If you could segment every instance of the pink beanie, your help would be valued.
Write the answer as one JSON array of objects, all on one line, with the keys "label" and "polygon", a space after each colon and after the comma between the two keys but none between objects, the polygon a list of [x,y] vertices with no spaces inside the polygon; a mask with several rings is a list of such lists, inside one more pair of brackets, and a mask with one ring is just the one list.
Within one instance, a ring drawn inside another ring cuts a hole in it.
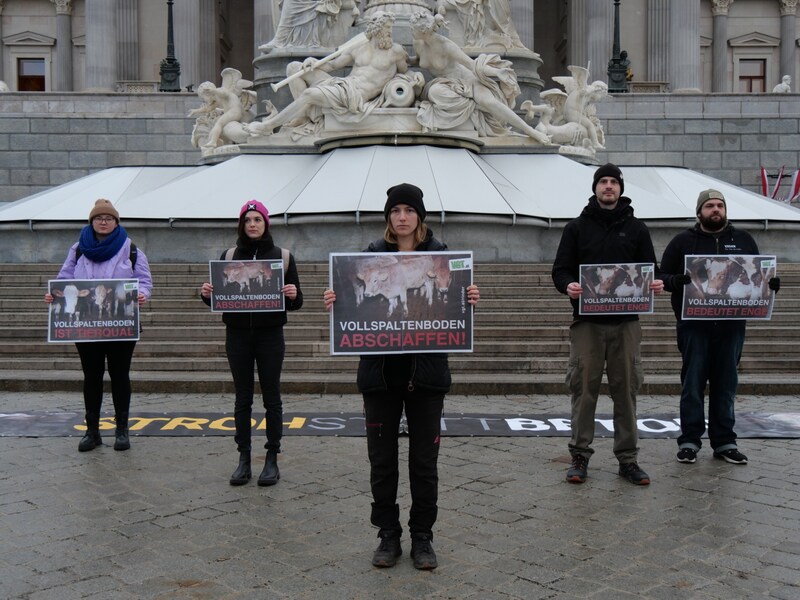
[{"label": "pink beanie", "polygon": [[256,200],[250,200],[243,205],[240,211],[240,221],[248,211],[255,211],[260,213],[264,217],[267,227],[269,227],[269,213],[267,209],[260,201]]}]

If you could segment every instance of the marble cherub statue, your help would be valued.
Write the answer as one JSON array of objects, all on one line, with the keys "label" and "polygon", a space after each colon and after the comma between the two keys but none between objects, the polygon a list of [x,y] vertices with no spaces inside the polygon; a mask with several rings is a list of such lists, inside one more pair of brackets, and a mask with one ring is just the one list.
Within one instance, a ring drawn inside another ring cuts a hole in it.
[{"label": "marble cherub statue", "polygon": [[557,76],[552,79],[563,86],[566,91],[566,96],[563,100],[563,107],[561,107],[561,99],[555,100],[562,93],[554,94],[549,90],[543,92],[539,95],[545,99],[550,99],[551,106],[561,112],[557,121],[551,122],[552,124],[575,123],[583,127],[593,149],[597,150],[604,149],[604,133],[599,120],[596,115],[596,103],[608,95],[608,86],[600,80],[589,83],[589,68],[572,65],[567,67],[573,76]]},{"label": "marble cherub statue", "polygon": [[196,117],[191,139],[193,146],[201,148],[205,152],[209,152],[221,146],[244,143],[249,136],[244,126],[254,118],[251,108],[256,104],[256,92],[250,89],[254,83],[242,78],[241,72],[232,68],[226,68],[221,73],[222,84],[219,88],[213,83],[208,81],[201,83],[197,89],[197,95],[203,102],[202,106],[189,112],[188,116]]}]

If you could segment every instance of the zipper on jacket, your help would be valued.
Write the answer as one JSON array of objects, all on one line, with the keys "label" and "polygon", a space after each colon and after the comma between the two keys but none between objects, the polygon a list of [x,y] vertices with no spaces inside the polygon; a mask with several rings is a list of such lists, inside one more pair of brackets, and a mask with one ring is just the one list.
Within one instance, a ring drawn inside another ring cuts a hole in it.
[{"label": "zipper on jacket", "polygon": [[[253,319],[254,312],[252,312],[248,313],[249,316],[250,328],[251,330],[254,326]],[[257,260],[257,250],[258,249],[254,250],[253,259],[251,260]]]},{"label": "zipper on jacket", "polygon": [[416,369],[416,357],[412,357],[412,369],[408,383],[408,387],[407,388],[409,392],[413,392],[414,390],[414,383],[413,381]]},{"label": "zipper on jacket", "polygon": [[380,368],[381,378],[383,385],[384,389],[388,389],[388,384],[386,380],[385,373],[385,359],[381,357],[381,366]]}]

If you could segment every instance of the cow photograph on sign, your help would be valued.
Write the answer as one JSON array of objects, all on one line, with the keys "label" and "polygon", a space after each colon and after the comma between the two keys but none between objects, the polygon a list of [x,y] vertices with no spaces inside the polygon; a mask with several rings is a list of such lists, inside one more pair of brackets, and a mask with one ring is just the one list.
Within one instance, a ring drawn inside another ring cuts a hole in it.
[{"label": "cow photograph on sign", "polygon": [[339,291],[331,313],[331,353],[335,355],[378,353],[383,354],[412,352],[472,352],[472,307],[468,304],[466,288],[472,283],[472,252],[391,252],[387,253],[334,253],[330,255],[330,272],[331,288]]},{"label": "cow photograph on sign", "polygon": [[653,292],[651,288],[655,271],[653,263],[633,263],[629,264],[583,264],[579,267],[580,285],[583,289],[579,302],[579,315],[637,314],[641,313],[648,314],[653,313]]},{"label": "cow photograph on sign", "polygon": [[134,341],[139,339],[139,308],[138,297],[139,285],[137,279],[79,280],[62,279],[48,281],[48,290],[53,299],[49,306],[48,333],[48,342],[53,342]]},{"label": "cow photograph on sign", "polygon": [[241,261],[209,260],[210,279],[213,289],[211,296],[211,312],[271,312],[284,310],[284,296],[281,291],[284,279],[282,260],[257,260]]},{"label": "cow photograph on sign", "polygon": [[740,319],[767,320],[771,318],[775,295],[774,291],[769,288],[769,280],[777,275],[777,263],[775,255],[686,255],[685,260],[685,273],[690,279],[683,294],[682,319],[687,320],[714,319]]}]

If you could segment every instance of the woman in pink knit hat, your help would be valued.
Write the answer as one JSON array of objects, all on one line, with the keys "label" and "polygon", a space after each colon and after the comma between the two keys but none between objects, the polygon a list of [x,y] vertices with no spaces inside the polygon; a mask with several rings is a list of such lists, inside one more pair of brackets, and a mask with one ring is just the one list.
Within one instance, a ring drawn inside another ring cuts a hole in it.
[{"label": "woman in pink knit hat", "polygon": [[[223,252],[219,260],[282,260],[284,264],[284,279],[281,291],[284,296],[286,310],[275,312],[225,312],[222,317],[226,327],[226,352],[235,387],[235,440],[239,454],[239,462],[229,481],[230,485],[244,485],[251,479],[251,421],[254,390],[254,368],[257,367],[263,402],[266,412],[266,455],[264,467],[258,479],[258,486],[276,485],[280,477],[277,461],[281,446],[283,416],[280,389],[280,378],[285,350],[283,327],[287,321],[286,311],[300,310],[303,303],[296,263],[293,255],[275,245],[269,230],[269,211],[260,201],[252,200],[245,203],[240,210],[236,247]],[[201,285],[201,296],[204,302],[210,305],[213,286],[208,281]]]}]

